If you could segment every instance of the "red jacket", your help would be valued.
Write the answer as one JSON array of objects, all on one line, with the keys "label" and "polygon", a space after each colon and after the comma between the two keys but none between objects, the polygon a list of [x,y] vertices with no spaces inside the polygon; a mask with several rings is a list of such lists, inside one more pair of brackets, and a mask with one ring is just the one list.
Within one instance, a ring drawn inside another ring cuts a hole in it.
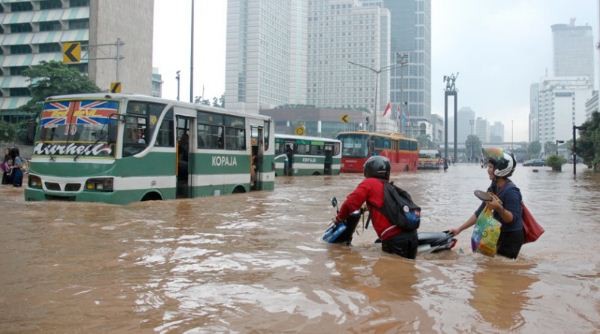
[{"label": "red jacket", "polygon": [[383,207],[384,197],[384,181],[377,178],[365,178],[357,187],[353,192],[348,195],[341,207],[336,219],[338,221],[343,221],[354,211],[360,208],[365,201],[370,213],[373,227],[381,240],[387,240],[399,234],[402,231],[396,226],[391,224],[385,216],[380,212],[379,208]]}]

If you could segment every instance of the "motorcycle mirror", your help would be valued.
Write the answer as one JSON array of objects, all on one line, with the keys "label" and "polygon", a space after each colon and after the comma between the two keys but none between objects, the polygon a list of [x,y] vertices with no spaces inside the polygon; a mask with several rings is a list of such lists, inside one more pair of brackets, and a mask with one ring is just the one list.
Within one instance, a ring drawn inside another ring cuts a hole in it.
[{"label": "motorcycle mirror", "polygon": [[337,207],[338,202],[336,198],[337,197],[333,197],[331,200],[331,203],[334,208]]}]

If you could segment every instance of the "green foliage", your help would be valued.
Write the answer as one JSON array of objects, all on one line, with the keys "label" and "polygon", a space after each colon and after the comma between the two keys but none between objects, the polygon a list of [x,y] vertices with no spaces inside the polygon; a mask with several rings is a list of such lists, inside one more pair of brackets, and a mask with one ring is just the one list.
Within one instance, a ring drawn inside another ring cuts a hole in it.
[{"label": "green foliage", "polygon": [[28,138],[29,131],[28,131],[33,121],[34,120],[17,123],[11,123],[0,121],[0,142],[11,143],[20,143],[31,144],[34,138]]},{"label": "green foliage", "polygon": [[540,142],[538,141],[533,141],[528,145],[527,150],[528,154],[530,159],[537,158],[539,155],[541,151],[542,147]]},{"label": "green foliage", "polygon": [[436,148],[430,137],[430,135],[426,134],[421,134],[415,139],[417,140],[419,149],[432,149]]},{"label": "green foliage", "polygon": [[478,137],[474,135],[469,135],[466,140],[465,143],[465,150],[467,157],[470,161],[478,161],[481,154],[482,143]]},{"label": "green foliage", "polygon": [[587,129],[579,131],[580,136],[577,140],[576,150],[578,155],[583,158],[584,162],[588,167],[592,167],[596,170],[600,170],[600,113],[594,112],[589,120],[582,124]]},{"label": "green foliage", "polygon": [[554,170],[560,170],[562,165],[566,162],[566,158],[565,160],[562,156],[553,154],[553,155],[548,156],[546,160],[546,165],[550,166]]},{"label": "green foliage", "polygon": [[50,96],[67,94],[90,93],[99,92],[100,90],[94,83],[90,81],[86,75],[58,61],[51,61],[49,62],[43,61],[38,64],[24,71],[24,75],[28,77],[30,82],[29,88],[32,94],[32,99],[26,104],[19,109],[26,112],[35,113],[41,111],[41,102]]}]

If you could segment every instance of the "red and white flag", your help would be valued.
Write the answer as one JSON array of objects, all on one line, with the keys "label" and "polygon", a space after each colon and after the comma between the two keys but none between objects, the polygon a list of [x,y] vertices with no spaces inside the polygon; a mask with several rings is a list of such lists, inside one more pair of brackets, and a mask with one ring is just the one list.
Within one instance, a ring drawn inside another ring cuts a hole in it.
[{"label": "red and white flag", "polygon": [[392,107],[392,106],[391,102],[388,102],[384,110],[383,115],[384,116],[385,116],[391,111]]}]

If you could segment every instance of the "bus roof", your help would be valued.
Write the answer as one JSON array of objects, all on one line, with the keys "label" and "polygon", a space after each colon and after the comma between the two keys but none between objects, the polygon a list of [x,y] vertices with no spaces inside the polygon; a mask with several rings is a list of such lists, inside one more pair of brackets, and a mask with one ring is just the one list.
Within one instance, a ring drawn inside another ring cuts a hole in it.
[{"label": "bus roof", "polygon": [[275,138],[293,139],[308,140],[320,141],[329,142],[336,142],[341,143],[341,141],[337,139],[331,138],[322,137],[304,136],[293,135],[285,134],[279,134],[275,133]]},{"label": "bus roof", "polygon": [[60,95],[47,97],[44,101],[55,100],[78,99],[116,99],[114,100],[130,99],[138,101],[142,101],[166,104],[173,106],[177,106],[192,109],[199,109],[203,111],[210,111],[225,114],[244,117],[248,117],[258,119],[269,120],[272,118],[265,115],[233,111],[223,108],[200,104],[196,104],[185,102],[166,99],[140,94],[125,94],[117,93],[119,94],[107,93],[91,93],[89,94],[82,94]]},{"label": "bus roof", "polygon": [[392,139],[402,139],[412,141],[417,141],[414,139],[405,137],[403,134],[394,132],[371,132],[363,130],[358,130],[360,131],[347,131],[338,133],[337,135],[366,135],[380,137],[386,137]]}]

